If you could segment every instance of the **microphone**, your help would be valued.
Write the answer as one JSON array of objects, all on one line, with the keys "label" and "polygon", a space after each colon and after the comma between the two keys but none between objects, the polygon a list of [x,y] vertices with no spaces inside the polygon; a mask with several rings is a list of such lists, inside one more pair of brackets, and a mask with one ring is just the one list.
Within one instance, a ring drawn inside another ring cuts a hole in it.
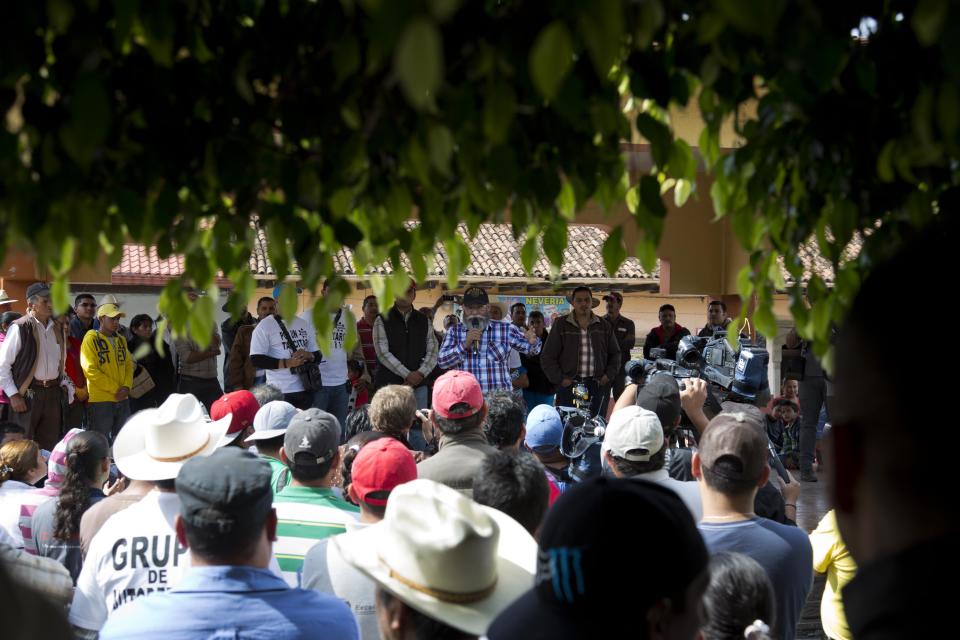
[{"label": "microphone", "polygon": [[[467,321],[471,329],[477,329],[482,332],[487,328],[487,320],[481,316],[471,316]],[[478,339],[473,345],[473,353],[478,356],[480,348]]]}]

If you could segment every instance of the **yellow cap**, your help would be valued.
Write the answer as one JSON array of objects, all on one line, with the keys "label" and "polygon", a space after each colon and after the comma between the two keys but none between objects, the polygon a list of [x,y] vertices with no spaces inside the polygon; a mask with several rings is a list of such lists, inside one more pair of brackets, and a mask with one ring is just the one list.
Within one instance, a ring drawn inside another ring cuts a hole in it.
[{"label": "yellow cap", "polygon": [[121,311],[117,305],[108,303],[100,306],[97,311],[97,318],[105,316],[112,318],[119,318],[126,317],[126,314]]}]

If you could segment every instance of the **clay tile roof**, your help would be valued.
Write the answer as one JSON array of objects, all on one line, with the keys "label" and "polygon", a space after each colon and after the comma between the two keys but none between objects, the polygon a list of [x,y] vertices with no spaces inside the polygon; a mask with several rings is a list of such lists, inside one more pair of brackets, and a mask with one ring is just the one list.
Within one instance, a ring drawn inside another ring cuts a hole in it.
[{"label": "clay tile roof", "polygon": [[[520,245],[512,236],[511,225],[487,223],[481,225],[474,240],[470,239],[465,225],[460,225],[459,232],[470,248],[471,261],[462,276],[476,278],[530,278],[524,271],[520,258]],[[569,226],[568,243],[560,276],[564,279],[611,279],[604,269],[601,250],[608,233],[601,228],[589,226]],[[651,273],[645,272],[636,258],[628,258],[612,279],[656,281],[659,276],[659,266]],[[265,233],[259,229],[255,249],[250,260],[252,271],[257,275],[274,275],[267,258]],[[431,277],[442,277],[446,275],[447,256],[441,243],[437,243],[433,262],[428,259],[428,272]],[[352,251],[343,249],[334,256],[335,269],[343,275],[356,275],[352,261]],[[532,277],[545,280],[551,277],[549,261],[542,255],[535,264]],[[368,274],[386,275],[393,271],[388,263],[367,270]],[[409,270],[409,261],[403,256],[402,265]]]},{"label": "clay tile roof", "polygon": [[[831,262],[821,255],[816,239],[812,239],[799,247],[798,254],[803,265],[802,283],[807,283],[814,274],[818,275],[827,287],[833,287],[835,279],[835,274]],[[854,259],[859,255],[863,245],[863,237],[856,233],[842,253],[841,264]],[[796,283],[783,264],[783,259],[780,258],[780,269],[788,287],[792,287]]]}]

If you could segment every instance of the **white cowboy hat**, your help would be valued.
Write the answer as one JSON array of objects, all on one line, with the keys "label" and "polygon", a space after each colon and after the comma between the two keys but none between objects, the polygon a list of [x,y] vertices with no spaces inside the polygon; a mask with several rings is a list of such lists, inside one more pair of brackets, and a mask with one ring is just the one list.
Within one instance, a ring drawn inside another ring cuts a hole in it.
[{"label": "white cowboy hat", "polygon": [[0,304],[8,304],[13,303],[19,301],[16,299],[10,299],[9,296],[4,289],[0,289]]},{"label": "white cowboy hat", "polygon": [[435,620],[474,635],[484,634],[496,616],[533,586],[537,559],[537,544],[531,535],[518,523],[501,511],[477,504],[456,490],[428,479],[417,479],[398,486],[391,492],[384,519],[377,524],[332,538],[332,542],[348,562],[412,608]]},{"label": "white cowboy hat", "polygon": [[112,304],[117,306],[121,306],[121,304],[113,294],[107,294],[103,295],[100,301],[99,306],[107,304]]},{"label": "white cowboy hat", "polygon": [[214,451],[230,426],[233,414],[228,414],[219,420],[211,422],[206,419],[200,402],[191,394],[171,394],[159,408],[143,410],[133,415],[120,430],[113,444],[113,453],[116,465],[123,475],[133,479],[150,481],[174,479],[185,462],[194,456],[207,456]]}]

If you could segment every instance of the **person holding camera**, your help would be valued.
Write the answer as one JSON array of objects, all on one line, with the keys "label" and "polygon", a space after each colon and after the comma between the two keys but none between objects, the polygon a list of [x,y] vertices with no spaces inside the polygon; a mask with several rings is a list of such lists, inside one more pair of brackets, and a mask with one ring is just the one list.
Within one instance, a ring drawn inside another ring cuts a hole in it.
[{"label": "person holding camera", "polygon": [[690,335],[690,331],[676,322],[676,311],[674,306],[670,304],[665,304],[660,307],[658,314],[660,325],[651,329],[645,339],[643,347],[643,354],[645,359],[656,359],[651,357],[651,350],[656,347],[665,350],[665,359],[675,360],[680,340],[685,336]]},{"label": "person holding camera", "polygon": [[581,382],[589,391],[591,416],[606,415],[606,401],[609,394],[609,386],[616,377],[620,367],[620,348],[611,324],[591,311],[600,303],[593,299],[591,288],[579,285],[568,298],[573,306],[573,311],[555,322],[549,335],[541,356],[542,369],[551,383],[558,385],[556,396],[556,406],[573,406],[573,391],[575,382]]}]

